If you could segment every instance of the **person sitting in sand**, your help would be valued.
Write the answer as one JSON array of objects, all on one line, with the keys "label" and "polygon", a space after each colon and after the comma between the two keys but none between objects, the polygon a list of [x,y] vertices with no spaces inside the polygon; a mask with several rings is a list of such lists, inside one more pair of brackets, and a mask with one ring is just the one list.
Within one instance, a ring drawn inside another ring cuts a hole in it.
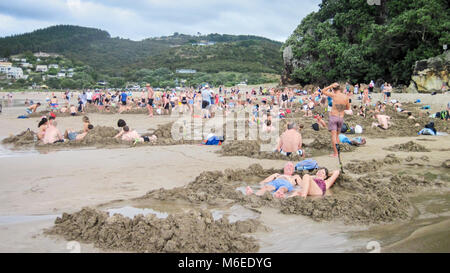
[{"label": "person sitting in sand", "polygon": [[293,122],[292,122],[288,124],[287,129],[280,137],[278,143],[276,150],[278,152],[279,152],[284,155],[289,156],[293,153],[297,153],[299,155],[303,157],[305,156],[303,151],[302,148],[302,138],[301,134],[297,131],[297,125]]},{"label": "person sitting in sand", "polygon": [[84,139],[84,138],[90,130],[94,129],[94,126],[91,124],[89,124],[87,128],[87,131],[81,132],[83,133],[76,132],[72,130],[66,130],[64,136],[64,138],[68,139],[72,141],[74,140],[77,141]]},{"label": "person sitting in sand", "polygon": [[35,113],[38,107],[42,105],[41,104],[40,102],[37,103],[32,105],[26,108],[26,111],[28,114]]},{"label": "person sitting in sand", "polygon": [[90,125],[90,121],[88,117],[87,116],[83,116],[82,120],[83,122],[83,132],[87,132],[89,130],[88,127]]},{"label": "person sitting in sand", "polygon": [[[299,180],[300,189],[295,191],[288,197],[293,197],[298,196],[302,197],[311,196],[325,196],[327,190],[331,188],[339,176],[341,171],[337,170],[332,172],[331,176],[330,176],[327,168],[321,167],[317,172],[315,176],[312,176],[306,173],[301,180]],[[284,197],[282,194],[278,197]]]},{"label": "person sitting in sand", "polygon": [[272,121],[268,119],[264,122],[266,123],[263,123],[263,127],[262,128],[263,132],[269,133],[273,131],[274,130],[274,126],[272,125]]},{"label": "person sitting in sand", "polygon": [[323,114],[319,114],[321,115],[317,115],[313,117],[316,119],[319,126],[325,128],[327,127],[327,125],[323,119],[324,115],[323,117]]},{"label": "person sitting in sand", "polygon": [[52,121],[54,122],[49,123],[42,140],[44,144],[51,144],[59,142],[64,142],[64,139],[61,133],[57,127],[57,121],[55,120]]},{"label": "person sitting in sand", "polygon": [[71,116],[75,116],[77,114],[77,110],[75,106],[72,104],[71,104],[69,108],[70,112],[70,113]]},{"label": "person sitting in sand", "polygon": [[45,117],[43,117],[39,123],[38,126],[38,131],[37,136],[38,140],[42,140],[45,134],[45,132],[48,127],[48,119]]},{"label": "person sitting in sand", "polygon": [[389,128],[392,124],[390,121],[390,117],[386,115],[376,114],[375,113],[374,117],[378,122],[379,123],[374,122],[371,127],[374,128],[374,127],[378,127],[385,130],[389,129]]},{"label": "person sitting in sand", "polygon": [[[298,175],[293,175],[295,170],[295,166],[292,162],[288,162],[285,166],[283,175],[276,173],[268,177],[261,182],[262,188],[255,193],[257,196],[261,196],[268,192],[274,192],[274,196],[278,198],[284,197],[288,193],[294,191],[294,187],[300,185],[302,181],[301,177]],[[246,195],[250,195],[253,194],[253,190],[249,186],[246,189]]]}]

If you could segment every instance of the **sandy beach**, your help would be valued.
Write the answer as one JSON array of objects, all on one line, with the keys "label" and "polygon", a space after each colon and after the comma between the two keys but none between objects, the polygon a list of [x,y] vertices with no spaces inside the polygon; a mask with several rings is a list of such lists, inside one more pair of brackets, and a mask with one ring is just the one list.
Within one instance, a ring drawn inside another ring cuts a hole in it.
[{"label": "sandy beach", "polygon": [[[186,145],[101,148],[91,147],[53,150],[17,149],[4,145],[0,147],[0,205],[0,252],[69,252],[67,241],[59,236],[43,234],[43,230],[53,226],[55,218],[65,213],[76,213],[86,206],[100,209],[127,206],[139,206],[133,200],[157,189],[169,190],[187,186],[203,172],[240,168],[245,169],[254,164],[259,164],[264,169],[281,169],[287,161],[251,158],[242,156],[223,156],[217,153],[221,148],[216,146]],[[394,166],[385,166],[383,170],[393,173],[416,168],[417,174],[430,172],[437,175],[444,186],[431,188],[412,195],[410,201],[414,208],[409,218],[382,224],[358,224],[350,225],[339,220],[315,221],[307,216],[281,213],[279,209],[261,207],[257,217],[267,229],[259,229],[250,235],[255,238],[261,252],[370,252],[367,246],[370,241],[380,242],[382,252],[414,251],[449,252],[450,218],[449,206],[450,202],[449,171],[440,165],[449,160],[450,135],[437,137],[425,136],[409,137],[367,138],[367,144],[352,152],[343,153],[342,159],[345,165],[356,159],[361,161],[382,160],[391,153],[403,161],[398,169]],[[5,103],[0,117],[0,140],[28,129],[36,129],[39,118],[17,119],[18,115],[24,113],[24,106],[20,106],[21,100],[45,101],[46,93],[14,93],[15,104],[8,107]],[[141,134],[175,120],[168,116],[150,118],[145,115],[114,115],[88,114],[92,124],[115,127],[118,118],[125,118],[129,124]],[[393,94],[393,98],[406,102],[413,102],[419,98],[423,104],[431,105],[430,113],[442,110],[450,100],[450,94],[441,94],[434,96],[427,94]],[[407,143],[409,140],[418,143],[432,152],[387,151],[386,147]],[[81,128],[81,117],[58,117],[58,128]],[[340,167],[337,159],[324,155],[315,157],[320,166],[327,166],[331,171]],[[404,160],[411,156],[418,159],[425,156],[429,159],[413,168]],[[115,250],[101,249],[83,242],[81,252],[102,252]],[[245,215],[246,209],[236,211],[236,215]],[[410,227],[407,231],[399,232],[406,226]],[[314,139],[305,139],[305,143],[310,143]],[[325,138],[329,138],[328,132],[323,132]],[[375,101],[381,94],[374,94]]]}]

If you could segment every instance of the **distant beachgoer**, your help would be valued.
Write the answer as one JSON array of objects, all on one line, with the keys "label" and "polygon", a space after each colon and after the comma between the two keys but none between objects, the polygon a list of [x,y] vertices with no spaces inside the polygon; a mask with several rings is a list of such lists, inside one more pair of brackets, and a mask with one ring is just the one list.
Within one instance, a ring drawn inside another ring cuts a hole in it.
[{"label": "distant beachgoer", "polygon": [[378,123],[376,122],[372,123],[372,128],[377,127],[378,127],[385,130],[390,129],[388,128],[392,125],[390,122],[390,117],[386,115],[376,114],[375,113],[374,117],[378,122]]},{"label": "distant beachgoer", "polygon": [[154,92],[152,88],[148,83],[146,87],[147,89],[147,100],[148,98],[147,104],[147,108],[149,112],[149,116],[152,117],[153,117],[153,110],[154,96]]},{"label": "distant beachgoer", "polygon": [[76,132],[72,130],[66,130],[65,134],[64,135],[65,138],[71,140],[71,141],[75,140],[78,141],[84,139],[84,138],[90,130],[94,129],[94,126],[91,124],[89,124],[87,128],[87,131],[85,131],[82,133]]},{"label": "distant beachgoer", "polygon": [[[264,186],[254,194],[261,196],[268,192],[274,192],[274,196],[278,198],[284,197],[286,193],[292,192],[294,191],[294,187],[300,185],[302,181],[300,175],[293,175],[295,170],[295,166],[292,162],[288,162],[285,166],[283,175],[276,173],[270,176],[261,182],[259,183]],[[246,189],[246,195],[250,195],[253,194],[253,190],[249,186]]]},{"label": "distant beachgoer", "polygon": [[35,113],[38,107],[41,106],[41,103],[39,102],[26,108],[26,111],[28,114]]},{"label": "distant beachgoer", "polygon": [[77,114],[77,110],[75,106],[72,104],[71,104],[69,108],[70,112],[70,113],[71,116],[75,116]]}]

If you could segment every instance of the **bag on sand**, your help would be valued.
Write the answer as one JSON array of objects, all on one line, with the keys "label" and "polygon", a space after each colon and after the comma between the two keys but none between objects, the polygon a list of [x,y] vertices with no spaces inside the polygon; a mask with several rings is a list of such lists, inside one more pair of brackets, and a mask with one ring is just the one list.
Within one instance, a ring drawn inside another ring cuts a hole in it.
[{"label": "bag on sand", "polygon": [[319,124],[318,123],[314,123],[313,125],[312,123],[312,127],[315,131],[319,131]]},{"label": "bag on sand", "polygon": [[356,134],[362,134],[363,130],[362,126],[358,125],[356,125],[354,129]]},{"label": "bag on sand", "polygon": [[305,170],[309,170],[318,169],[319,167],[318,163],[315,160],[311,159],[307,159],[300,162],[295,165],[295,170],[300,171]]}]

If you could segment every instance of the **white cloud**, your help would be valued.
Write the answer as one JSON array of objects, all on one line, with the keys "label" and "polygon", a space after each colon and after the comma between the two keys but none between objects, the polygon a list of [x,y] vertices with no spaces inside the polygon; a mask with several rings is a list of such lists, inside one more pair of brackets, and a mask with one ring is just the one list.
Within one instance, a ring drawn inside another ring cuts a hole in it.
[{"label": "white cloud", "polygon": [[39,1],[23,0],[17,0],[11,3],[0,3],[0,36],[29,32],[35,29],[57,24],[69,24],[99,28],[108,31],[113,37],[117,36],[137,40],[152,37],[169,35],[175,32],[190,34],[202,33],[245,34],[262,36],[276,40],[283,41],[289,36],[304,16],[318,9],[319,0],[296,1],[292,0],[275,1],[265,0],[250,0],[246,1],[236,0],[219,1],[207,0],[140,0],[133,1],[111,0],[43,0]]}]

